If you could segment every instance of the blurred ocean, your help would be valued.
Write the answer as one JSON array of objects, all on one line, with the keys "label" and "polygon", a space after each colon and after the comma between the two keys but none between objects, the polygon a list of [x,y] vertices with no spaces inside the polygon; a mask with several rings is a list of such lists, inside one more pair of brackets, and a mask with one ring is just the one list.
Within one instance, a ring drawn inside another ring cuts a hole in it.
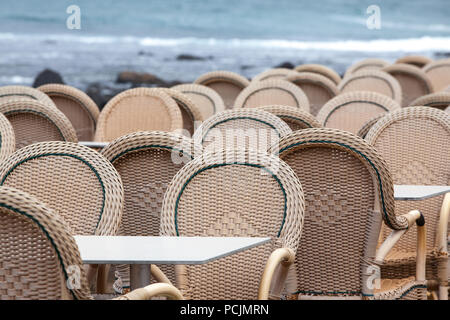
[{"label": "blurred ocean", "polygon": [[[45,68],[50,68],[59,72],[67,83],[83,89],[91,82],[113,83],[119,72],[127,70],[152,73],[166,80],[191,81],[204,72],[220,69],[227,69],[250,77],[268,68],[287,61],[295,65],[303,63],[321,63],[329,66],[341,73],[352,63],[362,58],[375,56],[391,61],[405,54],[420,54],[436,58],[450,54],[450,0],[444,0],[389,0],[351,1],[323,0],[319,1],[297,0],[132,0],[126,1],[100,0],[18,0],[0,2],[0,85],[13,84],[31,85],[36,74]],[[81,30],[69,30],[66,26],[66,8],[73,3],[81,8]],[[366,27],[367,7],[374,4],[381,8],[381,30],[371,30]],[[181,60],[177,58],[181,53],[205,58],[202,60]]]}]

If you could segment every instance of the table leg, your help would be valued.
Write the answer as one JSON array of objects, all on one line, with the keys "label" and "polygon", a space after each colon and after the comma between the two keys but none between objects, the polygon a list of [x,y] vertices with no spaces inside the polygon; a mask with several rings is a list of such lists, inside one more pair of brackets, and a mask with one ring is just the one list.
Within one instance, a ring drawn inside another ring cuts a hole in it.
[{"label": "table leg", "polygon": [[149,264],[132,264],[130,267],[130,286],[131,290],[133,290],[144,287],[150,284],[151,277],[150,266]]}]

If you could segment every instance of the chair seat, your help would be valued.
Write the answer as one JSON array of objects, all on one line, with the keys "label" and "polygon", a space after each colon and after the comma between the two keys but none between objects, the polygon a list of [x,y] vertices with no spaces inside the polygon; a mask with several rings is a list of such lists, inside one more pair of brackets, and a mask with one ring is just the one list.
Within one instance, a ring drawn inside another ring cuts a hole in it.
[{"label": "chair seat", "polygon": [[380,288],[374,290],[374,295],[372,299],[381,299],[385,300],[386,299],[390,300],[395,299],[402,299],[407,300],[411,299],[416,300],[424,300],[427,298],[426,291],[426,281],[416,281],[414,277],[407,277],[409,278],[395,279],[382,279]]}]

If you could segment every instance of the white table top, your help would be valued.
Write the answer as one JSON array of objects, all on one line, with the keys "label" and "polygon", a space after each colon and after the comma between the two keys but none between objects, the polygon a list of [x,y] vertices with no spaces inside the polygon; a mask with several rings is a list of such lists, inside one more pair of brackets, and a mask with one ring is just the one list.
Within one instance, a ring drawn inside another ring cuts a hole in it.
[{"label": "white table top", "polygon": [[433,197],[438,196],[450,192],[450,186],[435,186],[413,185],[394,185],[394,198],[397,200],[422,200]]},{"label": "white table top", "polygon": [[75,236],[83,262],[89,264],[199,264],[203,264],[269,242],[271,238],[235,237],[162,237],[120,236]]},{"label": "white table top", "polygon": [[106,147],[109,143],[110,142],[102,142],[84,141],[79,141],[78,143],[85,146],[95,148],[102,148]]}]

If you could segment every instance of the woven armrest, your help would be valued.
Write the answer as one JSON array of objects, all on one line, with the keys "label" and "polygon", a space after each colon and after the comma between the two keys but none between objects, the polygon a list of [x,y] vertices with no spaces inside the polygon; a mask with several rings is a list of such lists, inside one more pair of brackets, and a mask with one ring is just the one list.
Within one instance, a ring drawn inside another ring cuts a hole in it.
[{"label": "woven armrest", "polygon": [[172,285],[165,283],[157,283],[155,284],[149,285],[145,287],[134,290],[130,292],[115,299],[116,300],[148,300],[156,296],[164,296],[172,300],[185,300],[181,293],[177,288]]}]

